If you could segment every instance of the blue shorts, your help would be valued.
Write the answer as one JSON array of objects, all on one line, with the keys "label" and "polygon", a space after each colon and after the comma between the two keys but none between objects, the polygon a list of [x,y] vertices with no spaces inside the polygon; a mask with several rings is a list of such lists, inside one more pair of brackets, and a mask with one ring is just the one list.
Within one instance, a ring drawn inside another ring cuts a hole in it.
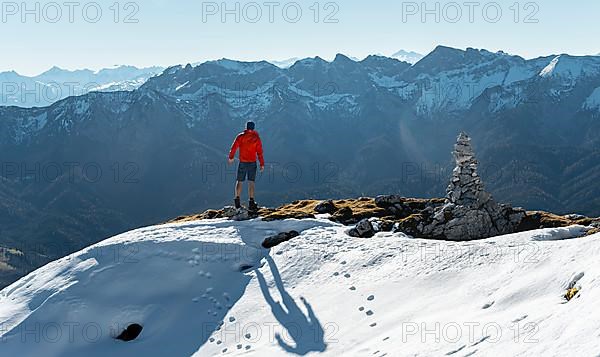
[{"label": "blue shorts", "polygon": [[237,176],[237,181],[238,181],[242,182],[247,180],[253,182],[256,180],[257,170],[257,163],[255,162],[240,162],[238,167]]}]

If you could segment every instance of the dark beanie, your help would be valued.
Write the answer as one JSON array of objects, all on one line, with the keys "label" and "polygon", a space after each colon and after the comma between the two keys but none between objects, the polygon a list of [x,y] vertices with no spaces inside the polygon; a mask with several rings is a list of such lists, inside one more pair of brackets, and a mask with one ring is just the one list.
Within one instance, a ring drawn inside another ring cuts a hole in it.
[{"label": "dark beanie", "polygon": [[255,128],[255,123],[251,121],[248,121],[246,125],[246,128],[249,130],[254,130]]}]

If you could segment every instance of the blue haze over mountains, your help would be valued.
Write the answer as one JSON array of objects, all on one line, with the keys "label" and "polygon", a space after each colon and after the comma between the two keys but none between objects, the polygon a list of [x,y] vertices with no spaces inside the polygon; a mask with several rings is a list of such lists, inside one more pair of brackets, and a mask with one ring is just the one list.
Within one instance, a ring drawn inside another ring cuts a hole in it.
[{"label": "blue haze over mountains", "polygon": [[148,72],[138,85],[121,90],[95,91],[34,108],[0,107],[0,148],[4,162],[0,178],[0,245],[12,270],[0,271],[3,285],[49,261],[131,228],[168,220],[180,215],[223,206],[231,202],[234,168],[226,166],[225,157],[231,141],[247,120],[255,120],[264,143],[268,170],[258,180],[257,195],[260,205],[276,205],[298,199],[367,196],[390,193],[419,197],[443,196],[453,167],[450,151],[458,133],[464,129],[472,136],[486,186],[499,202],[560,213],[600,214],[600,57],[557,55],[528,60],[500,52],[473,49],[461,50],[440,46],[414,64],[383,56],[370,56],[359,62],[341,54],[331,61],[311,57],[280,68],[268,62],[211,61],[195,66],[174,66],[156,74]]}]

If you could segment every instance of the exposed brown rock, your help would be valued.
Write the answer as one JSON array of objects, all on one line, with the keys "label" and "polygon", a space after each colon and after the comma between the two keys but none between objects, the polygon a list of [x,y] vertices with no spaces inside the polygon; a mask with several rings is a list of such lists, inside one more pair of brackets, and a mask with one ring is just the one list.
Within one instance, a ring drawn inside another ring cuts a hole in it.
[{"label": "exposed brown rock", "polygon": [[521,223],[517,228],[519,232],[537,229],[548,228],[568,227],[574,225],[592,226],[593,228],[588,233],[588,235],[600,232],[600,218],[592,218],[580,216],[576,216],[568,215],[564,216],[542,211],[528,211]]},{"label": "exposed brown rock", "polygon": [[[393,214],[375,204],[375,199],[371,198],[364,197],[356,199],[330,200],[337,207],[332,219],[347,224],[355,223],[364,218],[377,217],[385,217],[394,218]],[[315,217],[315,207],[324,201],[318,200],[300,200],[275,208],[260,208],[258,212],[259,216],[266,220],[301,219]],[[200,214],[179,217],[169,222],[181,222],[205,219],[228,218],[224,209],[219,210],[208,210]],[[419,201],[430,201],[424,200],[407,199],[410,204],[414,205]],[[423,207],[426,204],[422,203]]]}]

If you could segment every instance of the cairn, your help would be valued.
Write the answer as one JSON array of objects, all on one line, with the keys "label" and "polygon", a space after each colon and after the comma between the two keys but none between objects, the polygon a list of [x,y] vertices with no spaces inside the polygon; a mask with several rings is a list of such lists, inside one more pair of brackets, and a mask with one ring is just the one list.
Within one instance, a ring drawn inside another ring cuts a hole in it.
[{"label": "cairn", "polygon": [[470,139],[465,133],[461,133],[458,138],[453,155],[455,159],[456,164],[451,181],[447,189],[447,196],[446,194],[447,203],[477,209],[482,207],[491,200],[491,195],[485,191],[483,183],[477,172],[478,162],[475,158],[475,155],[471,145]]},{"label": "cairn", "polygon": [[477,171],[478,165],[469,136],[463,132],[459,136],[453,152],[456,164],[450,184],[447,188],[446,203],[442,206],[432,209],[431,215],[417,226],[417,230],[424,237],[461,241],[486,238],[514,232],[521,221],[525,216],[525,211],[520,208],[513,208],[509,205],[497,204],[485,189],[482,181]]}]

